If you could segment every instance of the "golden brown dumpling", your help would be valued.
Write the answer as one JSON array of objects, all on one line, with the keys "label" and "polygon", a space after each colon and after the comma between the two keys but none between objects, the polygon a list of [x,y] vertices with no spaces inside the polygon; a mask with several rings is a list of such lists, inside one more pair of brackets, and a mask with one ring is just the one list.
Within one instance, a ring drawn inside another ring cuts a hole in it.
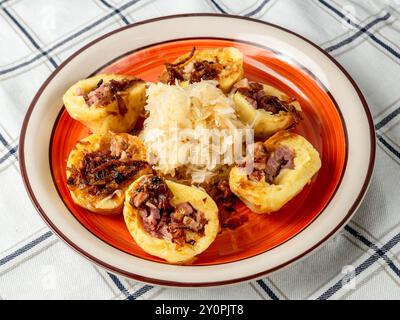
[{"label": "golden brown dumpling", "polygon": [[146,101],[145,90],[145,82],[132,76],[111,74],[101,74],[84,80],[79,81],[70,88],[64,95],[63,100],[66,109],[71,117],[85,125],[94,133],[98,133],[102,134],[111,131],[116,133],[129,132],[133,129],[139,116],[144,114],[144,106]]},{"label": "golden brown dumpling", "polygon": [[248,174],[244,171],[244,167],[234,166],[230,172],[229,179],[229,185],[232,192],[237,196],[255,213],[268,213],[276,211],[280,209],[289,201],[298,194],[319,170],[321,166],[321,160],[317,151],[304,137],[293,133],[283,131],[277,133],[263,143],[259,142],[254,145],[254,170]]},{"label": "golden brown dumpling", "polygon": [[77,143],[75,148],[71,151],[67,163],[67,184],[74,202],[84,208],[93,212],[109,215],[121,214],[125,197],[125,192],[129,185],[139,177],[152,172],[151,166],[146,161],[146,151],[145,147],[139,138],[125,133],[119,134],[108,133],[103,135],[99,134],[93,134],[83,139]]},{"label": "golden brown dumpling", "polygon": [[124,217],[128,229],[137,244],[145,251],[150,254],[164,259],[170,263],[187,263],[193,261],[194,257],[207,249],[216,237],[219,229],[218,210],[217,206],[210,196],[202,190],[163,179],[154,175],[148,175],[140,178],[131,185],[127,191],[124,209]]},{"label": "golden brown dumpling", "polygon": [[254,130],[254,135],[259,138],[266,138],[281,130],[284,130],[295,125],[301,118],[300,113],[301,109],[300,104],[279,90],[269,85],[250,82],[241,87],[240,86],[234,94],[233,99],[236,111],[240,119],[245,123],[252,126]]},{"label": "golden brown dumpling", "polygon": [[243,53],[236,48],[232,47],[226,47],[222,48],[216,48],[200,50],[196,50],[193,48],[192,52],[184,55],[177,59],[175,63],[166,63],[166,68],[160,76],[160,80],[166,83],[175,84],[176,80],[183,82],[199,82],[202,80],[217,80],[221,90],[225,92],[229,92],[233,85],[243,77]]}]

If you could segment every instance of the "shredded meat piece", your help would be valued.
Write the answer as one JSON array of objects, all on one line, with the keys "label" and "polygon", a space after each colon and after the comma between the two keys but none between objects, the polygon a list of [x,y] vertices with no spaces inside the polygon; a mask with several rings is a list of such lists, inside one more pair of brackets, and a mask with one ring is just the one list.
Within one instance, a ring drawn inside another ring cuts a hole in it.
[{"label": "shredded meat piece", "polygon": [[221,180],[218,184],[217,186],[218,190],[222,192],[221,195],[221,197],[225,199],[229,198],[232,194],[232,193],[230,189],[229,184],[227,180]]},{"label": "shredded meat piece", "polygon": [[249,175],[249,179],[255,181],[260,181],[261,179],[265,177],[265,171],[263,170],[254,169]]},{"label": "shredded meat piece", "polygon": [[184,59],[176,63],[165,63],[166,71],[166,77],[160,80],[163,82],[170,84],[175,84],[176,80],[181,81],[187,80],[191,83],[199,82],[202,80],[208,80],[217,79],[223,67],[220,63],[211,61],[197,61],[191,62],[186,66],[183,65],[192,58],[195,52],[195,47],[193,47],[189,55]]},{"label": "shredded meat piece", "polygon": [[138,192],[135,197],[133,201],[133,205],[136,207],[140,207],[144,202],[146,202],[149,197],[149,194],[145,192],[141,191],[143,192]]},{"label": "shredded meat piece", "polygon": [[175,67],[167,67],[168,80],[167,78],[166,82],[169,84],[175,84],[175,82],[176,80],[181,81],[185,80],[184,79],[183,71]]},{"label": "shredded meat piece", "polygon": [[[273,153],[269,154],[261,142],[254,143],[254,168],[252,172],[248,175],[249,179],[255,181],[259,181],[264,178],[269,183],[273,183],[274,179],[278,176],[281,170],[285,168],[294,169],[294,153],[291,149],[284,145],[280,145],[275,149]],[[247,162],[243,162],[240,166],[245,166]]]},{"label": "shredded meat piece", "polygon": [[251,82],[247,86],[238,88],[237,91],[245,96],[246,100],[256,109],[263,109],[274,114],[276,114],[282,111],[286,112],[290,112],[293,116],[294,120],[294,125],[298,124],[302,117],[300,112],[292,105],[289,103],[295,101],[295,98],[288,101],[284,101],[275,96],[271,96],[266,94],[261,83]]},{"label": "shredded meat piece", "polygon": [[85,94],[82,90],[78,90],[77,94],[82,95],[86,103],[89,107],[93,105],[102,106],[109,104],[114,101],[117,102],[119,114],[123,116],[127,113],[128,110],[124,100],[122,97],[122,92],[126,90],[136,83],[142,81],[142,80],[136,78],[131,80],[125,79],[119,81],[112,79],[108,83],[104,83],[102,78],[98,83],[94,89]]},{"label": "shredded meat piece", "polygon": [[107,150],[103,151],[97,151],[86,153],[80,163],[78,168],[74,166],[67,168],[70,173],[67,183],[68,187],[72,190],[77,188],[82,189],[86,188],[89,194],[99,196],[108,196],[118,189],[120,189],[123,184],[131,182],[131,179],[140,171],[146,168],[150,168],[150,165],[146,161],[129,160],[125,150],[120,153],[125,152],[125,158],[121,160],[120,156],[112,152],[112,150]]},{"label": "shredded meat piece", "polygon": [[278,176],[282,168],[294,169],[294,164],[293,160],[294,158],[294,154],[292,150],[286,146],[278,146],[273,153],[268,159],[265,170],[267,182],[272,183],[273,180]]},{"label": "shredded meat piece", "polygon": [[256,92],[261,91],[259,90],[263,90],[263,88],[262,84],[255,82],[251,82],[250,81],[249,86],[251,89],[252,90]]},{"label": "shredded meat piece", "polygon": [[193,209],[190,204],[186,203],[184,203],[177,205],[174,212],[172,212],[171,216],[171,220],[175,222],[182,222],[185,216],[193,213]]},{"label": "shredded meat piece", "polygon": [[127,142],[123,137],[119,136],[114,136],[110,143],[110,147],[111,155],[114,157],[121,157],[122,159],[122,153],[126,150],[127,150],[129,146]]},{"label": "shredded meat piece", "polygon": [[[261,179],[265,177],[265,173],[266,165],[268,158],[269,155],[262,142],[257,142],[253,144],[254,151],[254,155],[253,164],[254,168],[252,172],[248,175],[250,180],[256,181],[260,181]],[[245,167],[247,161],[246,160],[240,165],[244,167]]]},{"label": "shredded meat piece", "polygon": [[127,113],[128,110],[126,105],[124,101],[121,96],[117,94],[116,97],[118,108],[119,113],[122,117],[123,116]]},{"label": "shredded meat piece", "polygon": [[189,82],[192,83],[199,82],[202,80],[208,80],[217,79],[222,69],[222,65],[218,63],[210,61],[203,61],[199,62],[194,62],[193,66],[193,70],[191,72],[189,76]]},{"label": "shredded meat piece", "polygon": [[224,179],[213,183],[210,183],[203,185],[208,194],[213,198],[216,203],[218,207],[219,212],[220,232],[226,229],[235,229],[247,222],[248,220],[247,214],[240,213],[236,210],[236,206],[238,202],[238,198],[234,195],[230,189],[228,180]]},{"label": "shredded meat piece", "polygon": [[260,165],[266,162],[268,157],[268,153],[263,144],[264,143],[258,142],[257,141],[254,145],[254,163]]},{"label": "shredded meat piece", "polygon": [[207,223],[203,213],[194,209],[189,202],[180,203],[175,207],[170,203],[173,196],[170,190],[164,181],[159,176],[146,176],[140,183],[130,201],[130,203],[133,207],[137,208],[142,220],[145,230],[155,237],[169,239],[174,242],[181,245],[188,243],[195,244],[193,239],[186,240],[186,230],[196,232],[200,234],[204,234],[204,228]]}]

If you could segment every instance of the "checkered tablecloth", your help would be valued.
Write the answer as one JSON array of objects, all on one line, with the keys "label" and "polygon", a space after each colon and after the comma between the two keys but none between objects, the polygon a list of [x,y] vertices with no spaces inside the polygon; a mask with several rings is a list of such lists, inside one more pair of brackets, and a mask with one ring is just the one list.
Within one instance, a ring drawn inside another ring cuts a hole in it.
[{"label": "checkered tablecloth", "polygon": [[[400,0],[234,0],[155,0],[0,0],[0,299],[55,299],[267,299],[400,299],[400,47]],[[338,235],[320,250],[299,263],[259,281],[224,288],[183,290],[161,288],[143,284],[109,273],[85,260],[60,241],[45,225],[33,208],[24,189],[18,166],[18,136],[25,113],[31,100],[41,84],[58,65],[76,50],[97,37],[122,26],[152,17],[189,12],[206,12],[242,15],[274,23],[290,29],[310,39],[325,49],[345,67],[360,86],[369,104],[374,120],[378,144],[375,172],[369,191],[354,218]]]}]

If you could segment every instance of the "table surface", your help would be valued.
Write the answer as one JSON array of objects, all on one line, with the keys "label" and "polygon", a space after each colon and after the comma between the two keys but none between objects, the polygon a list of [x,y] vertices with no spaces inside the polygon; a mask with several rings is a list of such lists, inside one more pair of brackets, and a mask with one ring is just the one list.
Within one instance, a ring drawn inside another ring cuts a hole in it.
[{"label": "table surface", "polygon": [[[400,0],[365,1],[337,0],[243,0],[239,1],[217,0],[130,0],[56,0],[0,0],[0,226],[0,299],[266,299],[400,299],[400,89]],[[26,110],[35,93],[48,75],[70,55],[85,44],[103,34],[127,24],[154,17],[187,12],[206,12],[242,15],[274,23],[295,31],[316,43],[333,55],[349,72],[361,88],[370,106],[374,121],[377,139],[376,167],[369,191],[352,221],[321,249],[304,260],[261,280],[229,287],[206,289],[169,289],[142,284],[110,273],[79,256],[58,239],[45,225],[32,206],[24,189],[18,166],[18,136]]]}]

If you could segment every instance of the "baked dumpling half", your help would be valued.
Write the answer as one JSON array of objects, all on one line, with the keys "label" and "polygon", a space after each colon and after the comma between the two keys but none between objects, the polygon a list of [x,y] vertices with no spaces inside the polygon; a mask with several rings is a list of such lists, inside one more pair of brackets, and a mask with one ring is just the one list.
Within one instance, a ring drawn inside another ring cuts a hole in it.
[{"label": "baked dumpling half", "polygon": [[219,229],[218,208],[212,198],[206,193],[198,188],[184,185],[167,180],[155,175],[146,175],[135,181],[127,190],[124,209],[124,218],[128,229],[135,241],[145,252],[163,259],[170,263],[176,264],[191,263],[196,256],[206,250],[215,239]]},{"label": "baked dumpling half", "polygon": [[72,118],[80,122],[89,128],[94,133],[104,134],[111,130],[116,133],[129,132],[133,129],[139,116],[144,115],[144,106],[146,101],[145,90],[146,92],[145,82],[132,76],[111,74],[101,74],[79,81],[67,90],[63,97],[63,101],[67,111]]},{"label": "baked dumpling half", "polygon": [[216,48],[200,50],[193,48],[191,52],[180,57],[173,63],[165,63],[165,69],[160,76],[160,81],[174,85],[176,81],[183,83],[183,84],[199,82],[202,80],[217,80],[220,89],[226,93],[230,91],[233,85],[238,81],[243,78],[243,55],[241,51],[233,47],[225,47],[221,48]]},{"label": "baked dumpling half", "polygon": [[240,165],[232,168],[229,175],[229,184],[231,191],[243,201],[250,210],[256,213],[270,213],[279,210],[289,201],[302,191],[305,185],[309,183],[314,175],[318,172],[321,166],[321,162],[319,154],[315,148],[303,137],[297,134],[283,131],[277,133],[264,142],[256,142],[254,145],[253,161],[247,157],[246,162]]},{"label": "baked dumpling half", "polygon": [[301,119],[301,106],[297,101],[276,88],[272,86],[255,82],[249,82],[244,79],[235,85],[236,89],[233,95],[234,106],[239,117],[243,122],[251,126],[254,130],[255,137],[264,139],[269,137],[279,131],[294,127]]},{"label": "baked dumpling half", "polygon": [[125,196],[125,192],[131,183],[141,176],[152,172],[152,168],[146,161],[146,150],[144,145],[139,138],[125,133],[119,134],[108,133],[106,134],[93,134],[79,141],[69,155],[67,162],[67,185],[70,191],[73,201],[80,206],[92,212],[108,215],[113,215],[122,213]]}]

